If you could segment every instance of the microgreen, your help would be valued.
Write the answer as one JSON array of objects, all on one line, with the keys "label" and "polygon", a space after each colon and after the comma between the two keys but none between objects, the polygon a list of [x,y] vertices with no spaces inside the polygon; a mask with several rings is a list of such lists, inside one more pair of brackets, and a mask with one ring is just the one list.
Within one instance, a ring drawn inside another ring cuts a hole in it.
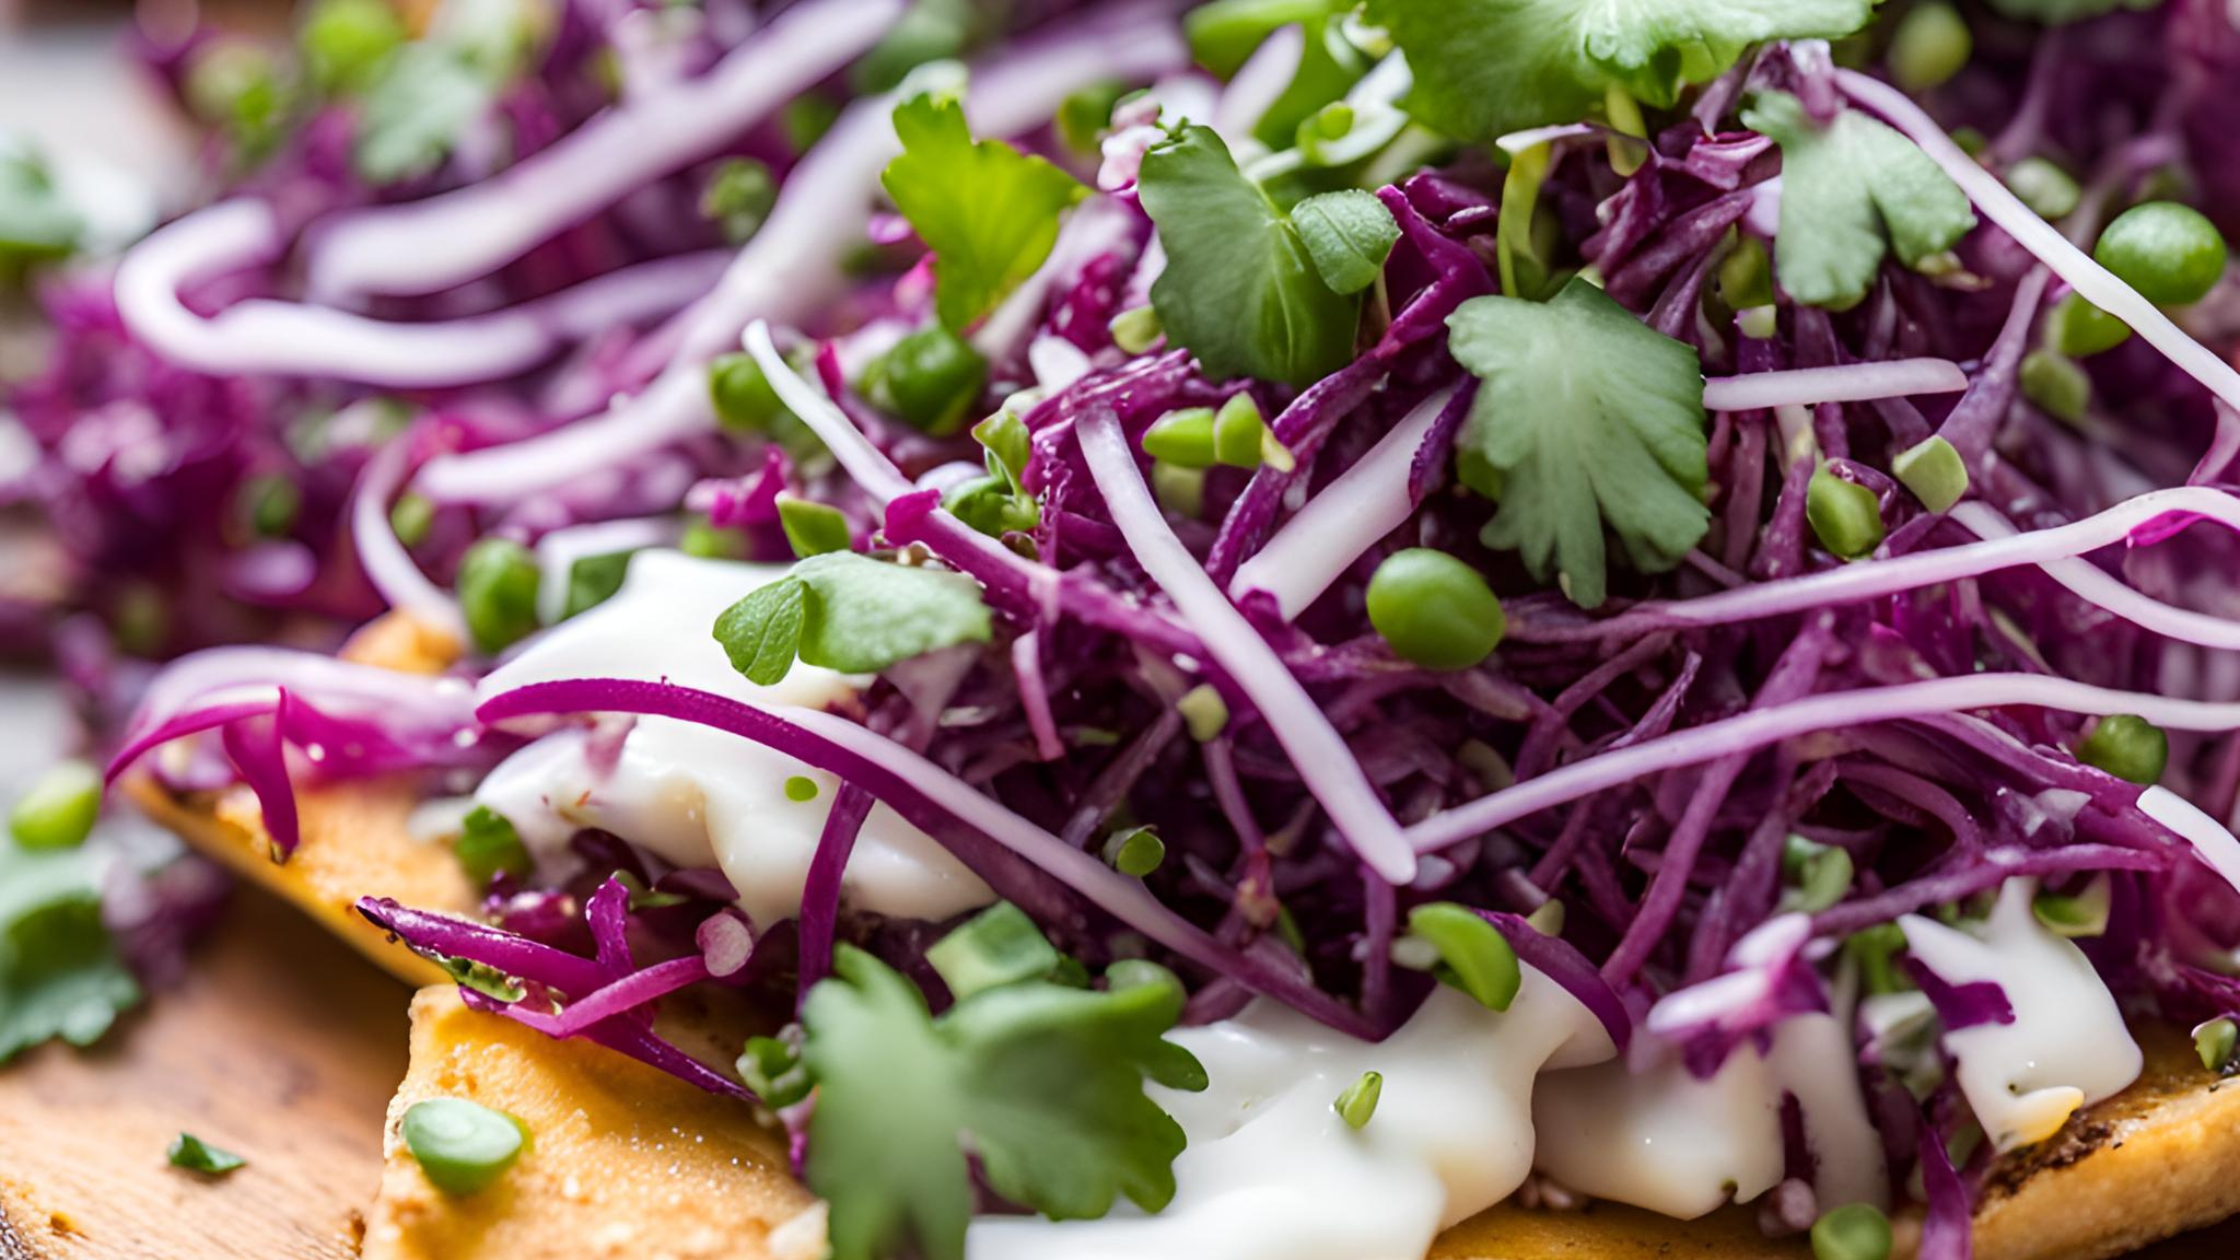
[{"label": "microgreen", "polygon": [[976,583],[953,572],[901,565],[850,552],[833,552],[801,560],[785,577],[755,590],[721,614],[714,631],[736,669],[757,685],[773,685],[788,673],[794,660],[849,673],[872,673],[925,653],[967,642],[987,642],[992,635],[990,615]]},{"label": "microgreen", "polygon": [[1299,228],[1236,164],[1224,142],[1209,128],[1189,125],[1147,151],[1138,184],[1143,206],[1158,226],[1169,263],[1152,288],[1153,305],[1170,342],[1191,349],[1209,374],[1220,379],[1242,375],[1302,386],[1331,373],[1352,358],[1359,300],[1335,292],[1322,279]]}]

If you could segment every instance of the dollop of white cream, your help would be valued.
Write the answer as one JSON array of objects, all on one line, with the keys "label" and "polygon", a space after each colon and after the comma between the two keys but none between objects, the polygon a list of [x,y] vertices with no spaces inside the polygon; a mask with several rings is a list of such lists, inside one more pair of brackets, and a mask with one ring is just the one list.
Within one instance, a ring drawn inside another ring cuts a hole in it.
[{"label": "dollop of white cream", "polygon": [[1784,1095],[1796,1097],[1813,1160],[1815,1197],[1826,1207],[1855,1202],[1887,1205],[1887,1177],[1882,1143],[1871,1123],[1844,1020],[1826,1013],[1792,1015],[1775,1026],[1767,1051],[1750,1042],[1736,1048],[1709,1080],[1696,1079],[1674,1053],[1644,1055],[1642,1064],[1619,1061],[1548,1075],[1534,1101],[1535,1130],[1541,1135],[1537,1166],[1569,1189],[1687,1220],[1701,1216],[1729,1202],[1748,1202],[1782,1182],[1787,1171],[1781,1117]]},{"label": "dollop of white cream", "polygon": [[2006,881],[1987,923],[1966,932],[1914,914],[1898,920],[1913,955],[1950,985],[1990,982],[2000,985],[2016,1016],[2010,1024],[1984,1024],[1943,1034],[1943,1044],[1958,1062],[1958,1082],[1972,1110],[2001,1153],[2048,1138],[2079,1108],[2117,1093],[2138,1077],[2143,1057],[2108,989],[2077,945],[2040,925],[2032,911],[2036,882],[2023,877]]},{"label": "dollop of white cream", "polygon": [[[740,907],[762,926],[798,915],[809,865],[841,785],[839,779],[767,747],[709,727],[647,716],[632,726],[609,773],[592,763],[587,732],[569,728],[535,741],[498,766],[475,792],[475,800],[507,816],[540,861],[558,859],[573,832],[589,826],[607,830],[677,866],[718,866],[738,891]],[[478,700],[536,682],[575,678],[614,678],[669,682],[749,701],[822,708],[854,697],[861,680],[797,662],[780,683],[762,688],[735,672],[711,630],[729,604],[787,572],[785,567],[698,559],[667,551],[645,551],[632,558],[624,586],[610,600],[548,631],[480,684]],[[882,804],[873,806],[842,876],[843,904],[895,917],[939,920],[992,902],[992,890],[930,837]]]},{"label": "dollop of white cream", "polygon": [[[1443,985],[1405,1026],[1380,1045],[1359,1041],[1263,999],[1233,1019],[1173,1034],[1207,1067],[1211,1087],[1201,1094],[1151,1091],[1187,1132],[1189,1145],[1175,1163],[1178,1190],[1173,1203],[1155,1217],[1124,1208],[1101,1220],[1061,1222],[1015,1217],[982,1217],[969,1229],[969,1260],[1409,1260],[1425,1255],[1440,1230],[1504,1199],[1529,1173],[1533,1157],[1532,1094],[1541,1069],[1594,1063],[1615,1053],[1607,1033],[1584,1006],[1554,982],[1529,967],[1508,1012],[1491,1012]],[[1381,1099],[1367,1126],[1355,1132],[1333,1109],[1338,1095],[1371,1069],[1383,1076]]]}]

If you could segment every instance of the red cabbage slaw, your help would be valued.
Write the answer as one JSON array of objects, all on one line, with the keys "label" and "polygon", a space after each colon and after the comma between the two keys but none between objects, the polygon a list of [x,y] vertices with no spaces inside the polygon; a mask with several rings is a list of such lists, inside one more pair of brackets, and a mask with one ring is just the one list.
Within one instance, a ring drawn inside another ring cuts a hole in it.
[{"label": "red cabbage slaw", "polygon": [[[303,223],[262,187],[177,221],[116,269],[114,335],[166,369],[268,399],[419,391],[424,419],[344,461],[354,555],[378,601],[459,638],[464,616],[440,575],[480,536],[539,542],[572,529],[689,514],[767,542],[784,492],[846,513],[858,548],[916,549],[979,583],[1003,630],[940,705],[971,720],[908,726],[906,667],[873,684],[863,721],[614,678],[538,684],[472,706],[462,678],[406,682],[268,648],[186,658],[154,686],[115,763],[213,728],[283,854],[292,846],[291,781],[307,774],[478,771],[541,718],[617,713],[677,718],[726,730],[843,777],[852,793],[820,841],[798,930],[804,991],[848,932],[838,876],[871,799],[904,813],[1084,959],[1140,933],[1190,981],[1197,1018],[1259,993],[1364,1038],[1397,1028],[1423,988],[1386,964],[1408,904],[1463,901],[1625,1041],[1639,1027],[1679,1042],[1700,1073],[1788,1014],[1830,1008],[1828,944],[2025,876],[2070,889],[2103,877],[2124,890],[2089,955],[2116,991],[2188,1019],[2231,1007],[2195,945],[2240,941],[2240,902],[2196,879],[2198,862],[2240,888],[2240,844],[2228,829],[2240,772],[2240,696],[2220,663],[2240,632],[2192,574],[2229,561],[2240,510],[2225,482],[2240,436],[2230,280],[2178,323],[2076,244],[2158,164],[2217,165],[2190,112],[2240,64],[2227,36],[2201,42],[2152,111],[2162,150],[2109,145],[2041,97],[2061,65],[2104,78],[2192,39],[2204,5],[2111,17],[2108,64],[2046,37],[2027,66],[1988,65],[1976,90],[2036,93],[1980,163],[1907,93],[1781,44],[1700,92],[1694,116],[1641,144],[1568,125],[1505,138],[1551,159],[1539,196],[1609,296],[1702,359],[1715,533],[1668,572],[1627,574],[1612,608],[1583,610],[1474,538],[1486,514],[1449,469],[1478,382],[1449,355],[1449,317],[1501,285],[1501,177],[1467,158],[1398,170],[1373,190],[1397,230],[1359,356],[1301,388],[1211,378],[1183,350],[1118,345],[1113,317],[1143,307],[1165,257],[1135,195],[1126,127],[1106,137],[1107,204],[1129,225],[1084,259],[1053,252],[1026,335],[986,353],[1030,440],[1018,483],[1039,507],[1033,527],[994,536],[954,512],[940,470],[979,449],[883,415],[855,365],[928,311],[929,268],[851,278],[837,260],[881,232],[869,208],[900,95],[864,94],[786,168],[767,221],[716,277],[705,240],[683,229],[606,267],[557,266],[561,288],[517,275],[522,261],[714,156],[865,49],[807,3],[646,99],[588,116],[499,174],[369,210],[345,198]],[[1983,218],[1942,277],[1889,265],[1859,307],[1832,312],[1779,298],[1772,336],[1713,326],[1706,300],[1737,240],[1778,236],[1779,155],[1763,136],[1724,130],[1744,90],[1790,90],[1827,118],[1852,107],[1887,121],[1946,174]],[[566,995],[559,1014],[475,998],[556,1036],[587,1035],[725,1093],[739,1087],[651,1035],[650,1003],[719,974],[696,952],[641,967],[620,939],[624,890],[608,883],[589,899],[596,963],[517,934],[383,904],[365,913],[412,945]],[[1158,6],[1089,6],[1033,29],[974,70],[965,104],[975,132],[1049,149],[1046,124],[1073,92],[1105,74],[1136,84],[1184,74],[1187,51]],[[1363,589],[1383,558],[1418,543],[1465,555],[1505,598],[1507,638],[1483,667],[1441,672],[1399,658],[1367,621]],[[1155,490],[1144,434],[1166,415],[1250,398],[1289,460],[1207,472],[1190,511]],[[2021,382],[2033,331],[2072,293],[2138,332],[2103,362],[2100,413],[2064,430]],[[804,461],[718,431],[708,367],[738,344],[821,448]],[[2161,785],[2127,783],[2075,754],[2093,719],[2122,714],[2176,734]],[[1888,534],[1845,563],[1808,515],[1815,460],[1871,495]],[[2094,174],[2064,233],[2021,202],[1995,170],[2051,145]],[[1925,1140],[1926,1253],[1965,1254],[1967,1181]],[[1935,436],[1958,453],[1970,497],[1931,512],[1894,475],[1892,456]],[[1832,904],[1784,912],[1789,839],[1845,853],[1856,875]],[[1088,841],[1118,814],[1151,820],[1175,859],[1144,881],[1116,873]],[[1913,973],[1949,1031],[1998,1020],[2005,995]],[[1272,39],[1219,96],[1220,111],[1254,118],[1290,45]],[[20,410],[121,407],[143,385],[107,383],[89,399],[52,382]],[[1044,386],[1027,348],[1045,338],[1074,345],[1088,370]],[[1167,716],[1201,683],[1227,720],[1202,741]],[[438,523],[405,542],[393,524],[411,499]],[[1554,900],[1569,912],[1553,938],[1521,918]],[[1958,93],[1929,103],[1960,123],[1988,115]],[[404,267],[386,260],[425,236],[443,245]],[[1924,1134],[1958,1124],[1948,1090]]]}]

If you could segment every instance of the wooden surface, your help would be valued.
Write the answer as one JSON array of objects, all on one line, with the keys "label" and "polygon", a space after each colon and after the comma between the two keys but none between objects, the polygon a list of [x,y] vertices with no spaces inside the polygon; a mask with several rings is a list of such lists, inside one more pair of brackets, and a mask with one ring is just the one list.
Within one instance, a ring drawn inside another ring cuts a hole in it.
[{"label": "wooden surface", "polygon": [[[0,1260],[344,1260],[357,1254],[363,1209],[380,1183],[383,1113],[406,1064],[408,991],[290,909],[244,887],[219,933],[201,949],[181,987],[159,993],[91,1052],[46,1046],[0,1072]],[[248,1166],[220,1180],[169,1168],[165,1147],[182,1129],[249,1159]]]}]

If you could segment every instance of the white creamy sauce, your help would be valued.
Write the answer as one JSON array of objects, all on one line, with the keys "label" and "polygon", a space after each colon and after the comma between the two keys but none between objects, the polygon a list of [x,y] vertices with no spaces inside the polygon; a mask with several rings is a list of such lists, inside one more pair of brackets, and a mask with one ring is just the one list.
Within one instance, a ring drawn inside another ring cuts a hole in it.
[{"label": "white creamy sauce", "polygon": [[[718,866],[740,894],[740,906],[761,926],[798,914],[809,864],[840,787],[839,779],[752,741],[695,724],[648,716],[631,727],[611,773],[601,773],[587,755],[588,733],[566,729],[529,744],[492,771],[474,798],[508,817],[539,860],[559,858],[570,835],[584,826],[605,829],[677,866]],[[711,627],[729,604],[785,573],[786,567],[698,559],[667,551],[644,551],[633,558],[623,588],[612,599],[548,631],[482,682],[478,699],[541,681],[576,678],[661,680],[750,701],[820,708],[854,696],[858,680],[797,662],[782,682],[767,688],[749,682],[732,668]],[[988,887],[926,834],[881,804],[866,819],[843,878],[843,902],[854,908],[897,917],[940,919],[992,902]],[[792,800],[787,783],[804,778],[816,791],[808,800]]]},{"label": "white creamy sauce", "polygon": [[[1177,1196],[1159,1216],[1145,1216],[1124,1205],[1102,1221],[1051,1222],[1037,1218],[989,1217],[975,1221],[967,1239],[972,1260],[1420,1260],[1440,1230],[1502,1200],[1526,1178],[1533,1161],[1532,1094],[1542,1068],[1578,1066],[1609,1058],[1615,1051],[1600,1023],[1561,987],[1527,967],[1519,995],[1505,1014],[1489,1011],[1444,985],[1404,1027],[1380,1045],[1349,1038],[1263,999],[1232,1020],[1174,1033],[1206,1066],[1212,1085],[1201,1095],[1151,1090],[1188,1133],[1189,1146],[1176,1162]],[[1381,1100],[1365,1128],[1352,1131],[1332,1108],[1338,1095],[1369,1069],[1383,1074]]]},{"label": "white creamy sauce", "polygon": [[1869,1118],[1844,1020],[1825,1013],[1790,1017],[1775,1028],[1769,1053],[1749,1043],[1735,1049],[1710,1080],[1698,1080],[1674,1054],[1631,1067],[1623,1060],[1548,1075],[1534,1101],[1534,1120],[1540,1139],[1538,1167],[1567,1188],[1683,1219],[1697,1218],[1731,1201],[1748,1202],[1782,1182],[1786,1172],[1781,1117],[1784,1094],[1797,1098],[1815,1168],[1814,1195],[1825,1206],[1854,1202],[1887,1203],[1883,1148]]},{"label": "white creamy sauce", "polygon": [[2137,1077],[2143,1060],[2110,993],[2076,944],[2042,927],[2032,912],[2036,881],[2018,877],[2005,882],[1989,920],[1974,931],[1962,931],[1914,914],[1898,920],[1913,955],[1949,984],[1998,983],[2014,1011],[2012,1024],[1985,1024],[1943,1034],[1943,1044],[1958,1062],[1958,1082],[1972,1110],[2001,1153],[2049,1137],[2077,1108],[2118,1093]]}]

